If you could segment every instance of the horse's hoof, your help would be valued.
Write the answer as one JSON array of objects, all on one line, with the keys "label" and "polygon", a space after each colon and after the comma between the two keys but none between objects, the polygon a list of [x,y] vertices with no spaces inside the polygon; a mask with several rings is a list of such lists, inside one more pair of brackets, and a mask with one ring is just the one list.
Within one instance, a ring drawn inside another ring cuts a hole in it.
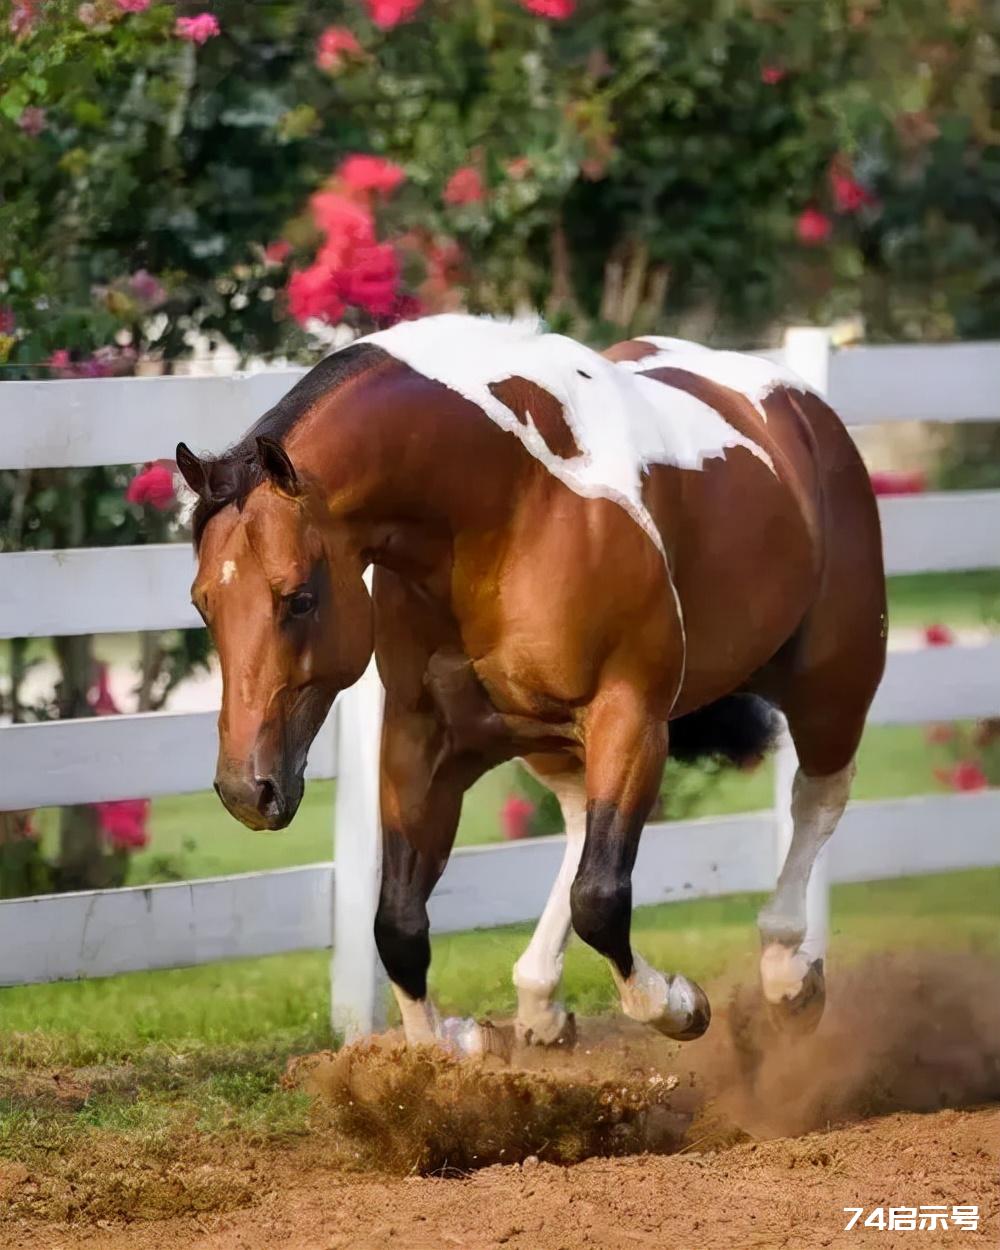
[{"label": "horse's hoof", "polygon": [[825,1005],[825,977],[822,957],[807,964],[801,954],[776,944],[766,948],[761,961],[762,986],[768,1019],[776,1029],[788,1033],[808,1034],[814,1031],[822,1018]]},{"label": "horse's hoof", "polygon": [[496,1025],[487,1020],[477,1021],[469,1019],[452,1017],[441,1021],[439,1043],[453,1055],[462,1058],[480,1058],[490,1055],[497,1057],[506,1062],[510,1061],[514,1039],[512,1027]]},{"label": "horse's hoof", "polygon": [[514,1028],[509,1025],[497,1025],[487,1020],[482,1020],[478,1025],[482,1041],[481,1055],[491,1055],[509,1063],[511,1059],[514,1042]]},{"label": "horse's hoof", "polygon": [[522,1046],[553,1048],[558,1047],[569,1049],[576,1045],[577,1033],[575,1015],[567,1012],[559,1006],[553,1006],[547,1018],[535,1024],[526,1024],[518,1020],[514,1025],[516,1042]]},{"label": "horse's hoof", "polygon": [[699,985],[683,976],[675,975],[669,979],[666,1005],[662,1015],[649,1021],[662,1034],[675,1041],[690,1041],[701,1037],[708,1029],[711,1019],[711,1007],[708,997]]}]

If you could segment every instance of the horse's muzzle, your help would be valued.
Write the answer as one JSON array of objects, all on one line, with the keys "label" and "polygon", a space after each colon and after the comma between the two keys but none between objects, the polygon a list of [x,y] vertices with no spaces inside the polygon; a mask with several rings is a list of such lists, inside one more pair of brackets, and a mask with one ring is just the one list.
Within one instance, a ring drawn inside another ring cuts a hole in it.
[{"label": "horse's muzzle", "polygon": [[259,776],[237,768],[220,768],[214,784],[215,791],[230,814],[250,828],[257,830],[277,830],[286,827],[295,815],[302,797],[303,787],[302,777],[283,779],[277,776]]}]

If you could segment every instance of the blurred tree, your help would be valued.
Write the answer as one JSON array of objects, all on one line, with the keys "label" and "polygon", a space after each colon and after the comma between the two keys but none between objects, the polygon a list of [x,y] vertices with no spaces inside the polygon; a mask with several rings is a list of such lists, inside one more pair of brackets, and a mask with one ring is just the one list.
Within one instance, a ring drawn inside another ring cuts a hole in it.
[{"label": "blurred tree", "polygon": [[384,155],[402,167],[406,181],[376,208],[378,235],[396,254],[368,253],[329,291],[331,311],[363,327],[392,316],[364,305],[372,270],[433,308],[461,298],[474,308],[505,310],[526,302],[595,339],[655,326],[720,339],[753,339],[780,318],[864,313],[869,335],[882,339],[1000,334],[1000,124],[1000,6],[996,0],[759,0],[477,0],[338,0],[252,4],[215,0],[212,29],[182,25],[196,10],[155,0],[1,0],[12,34],[0,56],[0,294],[8,324],[0,329],[9,363],[40,363],[61,349],[84,361],[99,349],[178,357],[216,334],[246,353],[304,352],[310,347],[281,296],[288,267],[301,268],[324,237],[303,206],[351,152]]}]

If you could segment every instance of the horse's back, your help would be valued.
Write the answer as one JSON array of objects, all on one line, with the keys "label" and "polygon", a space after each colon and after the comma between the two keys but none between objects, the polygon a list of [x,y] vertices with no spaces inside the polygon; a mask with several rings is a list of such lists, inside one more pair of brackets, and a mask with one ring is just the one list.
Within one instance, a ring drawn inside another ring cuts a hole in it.
[{"label": "horse's back", "polygon": [[[819,600],[827,606],[830,629],[843,628],[843,621],[884,612],[884,585],[878,517],[864,464],[843,424],[822,398],[788,371],[759,358],[711,350],[678,340],[658,339],[618,343],[604,355],[624,367],[700,400],[762,449],[771,467],[769,472],[759,457],[731,454],[705,462],[700,473],[678,475],[667,466],[650,468],[644,493],[670,554],[671,570],[683,609],[687,636],[687,673],[678,711],[724,694],[721,668],[743,670],[748,677],[795,634]],[[731,663],[720,667],[719,655],[729,655]]]}]

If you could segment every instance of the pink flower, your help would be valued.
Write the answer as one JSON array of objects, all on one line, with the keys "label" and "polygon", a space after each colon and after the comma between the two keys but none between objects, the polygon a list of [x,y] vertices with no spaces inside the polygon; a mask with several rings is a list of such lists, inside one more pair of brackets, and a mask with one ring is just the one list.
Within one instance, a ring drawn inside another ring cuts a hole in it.
[{"label": "pink flower", "polygon": [[796,221],[796,233],[800,242],[808,246],[817,246],[827,241],[832,231],[832,223],[829,217],[814,207],[808,207],[800,213]]},{"label": "pink flower", "polygon": [[120,10],[124,12],[136,13],[144,11],[150,7],[151,0],[116,0],[117,5]]},{"label": "pink flower", "polygon": [[380,156],[361,154],[355,154],[346,158],[337,169],[336,174],[352,190],[360,192],[374,191],[386,195],[391,194],[406,178],[405,172],[400,166]]},{"label": "pink flower", "polygon": [[154,308],[165,302],[167,295],[166,290],[157,278],[144,269],[140,269],[131,275],[128,285],[136,299],[148,308]]},{"label": "pink flower", "polygon": [[399,262],[394,248],[389,243],[356,248],[348,263],[337,275],[340,294],[346,303],[357,306],[374,315],[390,315],[395,309],[399,279]]},{"label": "pink flower", "polygon": [[874,493],[879,496],[909,495],[923,493],[926,489],[926,475],[920,470],[908,472],[889,470],[871,472],[870,478]]},{"label": "pink flower", "polygon": [[9,21],[9,29],[16,38],[28,37],[32,32],[37,21],[36,0],[14,0]]},{"label": "pink flower", "polygon": [[505,171],[510,178],[514,180],[520,180],[531,174],[533,167],[533,163],[530,157],[524,156],[519,156],[508,161],[505,167]]},{"label": "pink flower", "polygon": [[945,745],[955,740],[957,735],[954,726],[946,723],[929,726],[925,732],[925,739],[929,745]]},{"label": "pink flower", "polygon": [[335,26],[328,26],[317,39],[315,60],[318,67],[328,73],[337,73],[349,58],[363,56],[363,50],[355,35],[347,27]]},{"label": "pink flower", "polygon": [[174,31],[177,36],[187,41],[202,45],[210,38],[217,36],[221,33],[218,19],[207,11],[192,17],[178,17],[175,22]]},{"label": "pink flower", "polygon": [[334,191],[321,191],[311,196],[310,205],[314,221],[318,229],[327,234],[332,242],[339,245],[370,244],[375,243],[375,231],[374,220],[369,209],[344,195]]},{"label": "pink flower", "polygon": [[32,137],[37,137],[45,129],[46,121],[46,110],[40,107],[28,106],[22,110],[18,123],[22,132]]},{"label": "pink flower", "polygon": [[110,689],[108,664],[101,662],[98,666],[96,688],[88,693],[88,703],[95,715],[111,715],[120,714],[121,710],[117,704]]},{"label": "pink flower", "polygon": [[481,176],[473,166],[465,166],[456,170],[449,179],[443,193],[444,203],[451,205],[461,205],[481,202],[485,197],[485,190]]},{"label": "pink flower", "polygon": [[760,73],[760,81],[767,85],[775,85],[784,80],[787,75],[787,70],[781,66],[776,64],[767,64],[762,67]]},{"label": "pink flower", "polygon": [[934,776],[940,783],[955,791],[964,792],[978,791],[987,788],[989,784],[988,779],[978,763],[971,760],[965,760],[958,763],[950,769],[934,769]]},{"label": "pink flower", "polygon": [[96,5],[89,2],[80,5],[77,10],[77,16],[80,22],[87,27],[95,26],[99,18]]},{"label": "pink flower", "polygon": [[369,16],[373,23],[381,29],[387,30],[415,16],[423,4],[423,0],[365,0]]},{"label": "pink flower", "polygon": [[139,505],[149,505],[158,510],[163,511],[169,509],[176,497],[173,472],[162,461],[146,465],[144,469],[131,480],[126,492],[126,501]]},{"label": "pink flower", "polygon": [[924,627],[924,639],[925,645],[932,647],[951,646],[955,640],[954,634],[948,626],[940,623],[936,623]]},{"label": "pink flower", "polygon": [[392,315],[396,321],[403,321],[415,319],[424,315],[424,307],[420,298],[411,293],[403,293],[397,297],[392,311]]},{"label": "pink flower", "polygon": [[501,825],[504,837],[509,840],[519,840],[528,836],[530,831],[530,821],[535,812],[535,807],[529,800],[513,793],[505,801],[501,809]]},{"label": "pink flower", "polygon": [[875,202],[875,198],[870,191],[854,178],[843,158],[836,158],[831,164],[828,173],[830,185],[836,211],[843,214],[852,214]]},{"label": "pink flower", "polygon": [[332,269],[319,262],[304,270],[293,271],[287,289],[289,309],[295,320],[302,325],[313,318],[335,323],[343,316],[344,306],[339,294],[336,276]]},{"label": "pink flower", "polygon": [[268,264],[277,265],[283,264],[291,253],[292,247],[290,243],[285,240],[276,240],[268,245],[264,250],[264,257]]},{"label": "pink flower", "polygon": [[4,306],[0,306],[0,334],[7,335],[13,334],[16,327],[16,320],[14,312],[10,307]]},{"label": "pink flower", "polygon": [[533,14],[556,20],[565,20],[572,16],[576,6],[576,0],[520,0],[522,7]]},{"label": "pink flower", "polygon": [[150,804],[146,799],[95,803],[100,828],[111,845],[115,850],[135,850],[144,848],[149,842],[150,838],[147,828]]}]

